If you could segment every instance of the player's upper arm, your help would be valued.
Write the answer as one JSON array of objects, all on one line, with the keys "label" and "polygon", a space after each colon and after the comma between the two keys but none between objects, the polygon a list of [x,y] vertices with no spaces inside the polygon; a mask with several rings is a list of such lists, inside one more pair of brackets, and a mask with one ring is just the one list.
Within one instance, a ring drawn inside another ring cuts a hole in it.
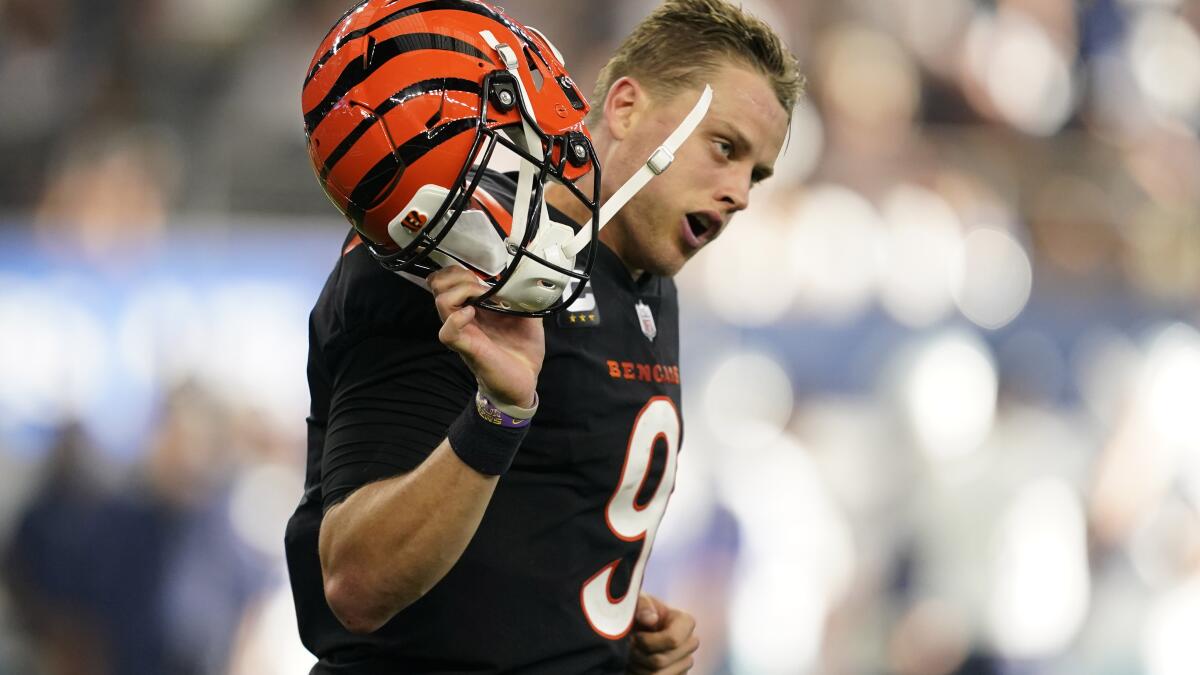
[{"label": "player's upper arm", "polygon": [[459,357],[438,342],[383,334],[369,337],[352,346],[339,358],[333,371],[332,387],[322,466],[322,489],[324,506],[326,510],[363,485],[403,474],[419,465],[442,441],[450,424],[463,409],[475,391],[475,380]]}]

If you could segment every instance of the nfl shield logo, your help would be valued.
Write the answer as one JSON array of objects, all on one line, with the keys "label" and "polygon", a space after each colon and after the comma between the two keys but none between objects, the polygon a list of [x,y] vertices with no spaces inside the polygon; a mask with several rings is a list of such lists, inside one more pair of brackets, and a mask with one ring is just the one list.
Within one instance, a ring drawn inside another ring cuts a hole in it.
[{"label": "nfl shield logo", "polygon": [[653,341],[656,336],[657,332],[656,326],[651,308],[642,301],[638,301],[635,306],[641,329],[644,334],[649,340]]}]

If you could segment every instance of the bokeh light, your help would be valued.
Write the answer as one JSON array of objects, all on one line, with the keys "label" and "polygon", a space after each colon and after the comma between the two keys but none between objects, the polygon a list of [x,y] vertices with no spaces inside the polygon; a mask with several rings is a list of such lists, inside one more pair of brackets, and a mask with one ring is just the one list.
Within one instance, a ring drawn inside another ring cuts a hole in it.
[{"label": "bokeh light", "polygon": [[[820,111],[809,99],[803,99],[793,112],[788,134],[783,147],[775,165],[773,176],[762,184],[758,192],[772,193],[791,190],[795,185],[809,178],[818,165],[824,148],[824,125]],[[755,194],[752,204],[764,198],[764,194]]]},{"label": "bokeh light", "polygon": [[1196,415],[1195,403],[1200,400],[1200,334],[1192,327],[1182,324],[1173,324],[1158,331],[1150,343],[1138,390],[1143,413],[1147,417],[1148,428],[1157,441],[1193,455],[1200,455],[1200,416]]},{"label": "bokeh light", "polygon": [[719,441],[731,447],[755,447],[772,442],[782,433],[793,410],[793,392],[790,378],[775,358],[761,353],[734,353],[726,356],[716,365],[703,388],[703,423]]},{"label": "bokeh light", "polygon": [[1027,254],[1019,242],[1006,232],[989,228],[982,228],[971,232],[964,239],[959,269],[955,273],[954,296],[959,309],[967,318],[983,328],[995,329],[1005,326],[1019,315],[1029,300],[1032,288],[1032,266]]},{"label": "bokeh light", "polygon": [[72,300],[69,286],[42,288],[16,280],[0,279],[0,346],[0,410],[4,410],[3,418],[49,425],[90,410],[103,393],[106,365],[109,359],[103,328]]},{"label": "bokeh light", "polygon": [[830,31],[821,47],[821,57],[825,63],[825,77],[821,82],[831,105],[843,116],[850,118],[857,125],[878,130],[909,119],[915,111],[918,101],[918,74],[911,60],[898,43],[889,35],[854,24],[849,24]]},{"label": "bokeh light", "polygon": [[1143,639],[1143,650],[1148,675],[1188,675],[1200,669],[1200,651],[1196,648],[1195,627],[1200,624],[1200,579],[1192,579],[1163,595],[1153,606],[1144,628]]},{"label": "bokeh light", "polygon": [[767,208],[753,206],[735,219],[728,234],[723,237],[721,254],[703,255],[695,267],[686,269],[679,277],[682,284],[697,285],[705,292],[712,311],[723,319],[733,324],[748,326],[764,326],[781,320],[794,304],[802,273],[800,269],[779,256],[780,248],[787,243],[787,235],[782,229],[768,225],[759,216],[774,216]]},{"label": "bokeh light", "polygon": [[1056,653],[1070,643],[1080,629],[1088,608],[1089,580],[1085,521],[1080,498],[1067,484],[1057,479],[1043,479],[1027,486],[1017,496],[1005,517],[997,534],[994,583],[990,600],[990,625],[992,638],[998,649],[1017,659],[1036,659]]},{"label": "bokeh light", "polygon": [[972,3],[968,0],[927,0],[921,3],[914,3],[903,0],[892,0],[902,18],[902,29],[906,42],[922,59],[923,64],[944,74],[950,71],[960,42],[972,15]]},{"label": "bokeh light", "polygon": [[1064,55],[1051,40],[1042,26],[1018,11],[1003,11],[993,16],[980,10],[973,22],[969,37],[974,75],[982,83],[1001,116],[1016,128],[1029,134],[1046,135],[1056,132],[1064,125],[1072,111],[1074,94],[1072,76]]},{"label": "bokeh light", "polygon": [[814,666],[825,629],[823,615],[845,596],[854,573],[855,553],[852,536],[845,520],[823,486],[816,468],[803,447],[786,436],[766,447],[746,446],[736,454],[724,453],[717,477],[720,496],[738,518],[745,544],[738,561],[731,612],[731,644],[733,664],[737,673],[803,673]]},{"label": "bokeh light", "polygon": [[1162,113],[1177,116],[1187,120],[1195,120],[1200,112],[1200,38],[1193,27],[1179,16],[1167,12],[1150,10],[1140,13],[1135,21],[1128,45],[1130,62],[1138,84],[1146,96]]},{"label": "bokeh light", "polygon": [[214,320],[206,329],[207,362],[201,371],[211,374],[213,390],[223,393],[237,404],[273,416],[280,421],[304,415],[309,407],[303,370],[307,360],[308,343],[298,330],[304,323],[299,318],[306,316],[306,301],[292,289],[270,284],[257,284],[252,282],[215,289],[209,301],[208,314]]},{"label": "bokeh light", "polygon": [[994,364],[987,346],[974,335],[957,331],[939,335],[912,348],[903,368],[900,393],[905,419],[920,448],[931,460],[946,460],[960,457],[978,448],[991,430],[995,415],[998,383]]},{"label": "bokeh light", "polygon": [[818,185],[802,195],[790,226],[789,264],[799,276],[798,293],[800,306],[805,313],[832,321],[849,319],[861,312],[871,302],[875,288],[874,256],[881,229],[880,218],[875,208],[861,195],[845,187],[834,185]]},{"label": "bokeh light", "polygon": [[962,247],[961,226],[952,208],[935,193],[915,186],[903,185],[892,191],[885,200],[882,210],[888,228],[879,257],[879,288],[882,304],[891,316],[907,326],[920,327],[935,323],[953,308],[951,285],[955,272],[961,268]]}]

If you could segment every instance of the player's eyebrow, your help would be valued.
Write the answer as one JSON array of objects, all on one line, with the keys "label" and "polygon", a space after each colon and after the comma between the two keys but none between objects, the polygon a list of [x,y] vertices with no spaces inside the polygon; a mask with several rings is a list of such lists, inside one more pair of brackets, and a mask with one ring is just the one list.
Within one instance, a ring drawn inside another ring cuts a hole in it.
[{"label": "player's eyebrow", "polygon": [[[729,122],[720,121],[718,133],[727,136],[738,154],[750,155],[754,147],[741,131]],[[766,164],[756,164],[752,171],[752,182],[757,183],[771,177],[774,173],[773,166]]]}]

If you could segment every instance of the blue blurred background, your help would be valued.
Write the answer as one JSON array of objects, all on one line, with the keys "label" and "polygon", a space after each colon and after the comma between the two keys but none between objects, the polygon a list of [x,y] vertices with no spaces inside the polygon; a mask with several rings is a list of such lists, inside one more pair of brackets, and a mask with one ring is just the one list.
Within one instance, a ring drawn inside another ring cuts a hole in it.
[{"label": "blue blurred background", "polygon": [[[698,616],[703,644],[695,673],[948,675],[954,673],[1195,675],[1200,672],[1200,149],[1200,1],[1174,0],[748,0],[743,6],[774,24],[800,57],[810,84],[773,179],[754,192],[751,210],[681,274],[686,433],[675,491],[652,556],[647,587]],[[312,660],[298,644],[282,558],[282,529],[302,487],[307,313],[337,253],[346,226],[320,193],[304,151],[298,88],[315,46],[348,0],[0,0],[0,501],[0,674],[304,674]],[[504,8],[552,37],[586,91],[617,42],[654,3],[508,0]]]}]

